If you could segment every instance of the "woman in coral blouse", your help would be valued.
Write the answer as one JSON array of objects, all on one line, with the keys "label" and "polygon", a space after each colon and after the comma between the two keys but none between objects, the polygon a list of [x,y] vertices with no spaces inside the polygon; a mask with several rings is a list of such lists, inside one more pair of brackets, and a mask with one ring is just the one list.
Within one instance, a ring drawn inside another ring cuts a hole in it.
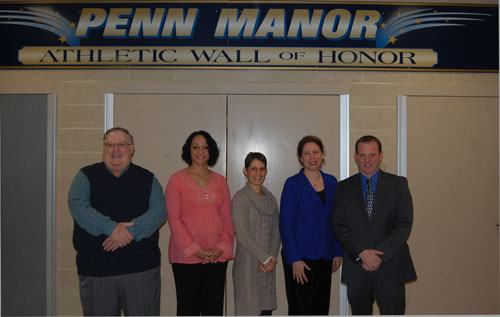
[{"label": "woman in coral blouse", "polygon": [[219,151],[215,141],[206,131],[194,131],[187,139],[182,149],[182,158],[189,166],[175,173],[170,177],[166,190],[166,198],[168,222],[171,232],[168,255],[173,271],[176,288],[177,302],[177,315],[219,315],[223,315],[224,290],[227,266],[227,261],[233,258],[234,231],[230,215],[230,194],[225,178],[221,175],[211,171],[208,167],[214,166],[219,156]]}]

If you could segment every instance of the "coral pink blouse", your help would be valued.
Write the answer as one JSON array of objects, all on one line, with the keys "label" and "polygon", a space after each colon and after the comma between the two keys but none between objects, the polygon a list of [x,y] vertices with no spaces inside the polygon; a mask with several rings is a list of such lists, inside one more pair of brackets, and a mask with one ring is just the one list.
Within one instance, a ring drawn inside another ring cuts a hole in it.
[{"label": "coral pink blouse", "polygon": [[233,258],[234,230],[230,215],[230,196],[228,187],[225,179],[222,175],[212,172],[206,188],[202,187],[191,178],[184,169],[173,174],[170,178],[166,188],[165,195],[167,210],[168,222],[171,232],[168,254],[170,263],[183,263],[190,264],[203,262],[193,254],[201,248],[211,250],[216,247],[224,253],[218,258],[218,262],[224,262]]}]

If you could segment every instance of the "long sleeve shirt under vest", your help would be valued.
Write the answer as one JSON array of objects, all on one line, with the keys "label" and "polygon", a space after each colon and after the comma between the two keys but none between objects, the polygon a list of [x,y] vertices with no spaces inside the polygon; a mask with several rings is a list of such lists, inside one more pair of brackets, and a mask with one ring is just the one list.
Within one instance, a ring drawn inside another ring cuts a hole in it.
[{"label": "long sleeve shirt under vest", "polygon": [[[103,234],[110,236],[118,223],[109,217],[104,215],[90,206],[90,184],[88,179],[82,171],[80,170],[75,177],[71,185],[68,195],[68,203],[71,214],[74,220],[91,235],[96,236]],[[127,228],[134,238],[134,240],[139,241],[152,235],[165,220],[166,216],[165,200],[162,188],[156,177],[153,177],[152,185],[149,203],[149,209],[142,215],[130,220],[134,225]],[[126,168],[121,174],[126,173]]]}]

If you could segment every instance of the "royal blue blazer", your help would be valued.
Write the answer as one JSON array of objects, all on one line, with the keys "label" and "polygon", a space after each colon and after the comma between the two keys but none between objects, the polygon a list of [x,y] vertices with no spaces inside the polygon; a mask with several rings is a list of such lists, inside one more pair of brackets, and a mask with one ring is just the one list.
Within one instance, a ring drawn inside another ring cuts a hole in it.
[{"label": "royal blue blazer", "polygon": [[287,179],[284,185],[281,197],[279,226],[282,243],[282,253],[285,257],[288,264],[304,259],[316,260],[322,258],[327,260],[331,260],[335,257],[342,256],[343,252],[339,242],[335,239],[331,222],[333,213],[335,194],[338,182],[336,178],[332,175],[321,172],[326,192],[326,207],[323,203],[321,199],[305,176],[303,168],[299,173]]}]

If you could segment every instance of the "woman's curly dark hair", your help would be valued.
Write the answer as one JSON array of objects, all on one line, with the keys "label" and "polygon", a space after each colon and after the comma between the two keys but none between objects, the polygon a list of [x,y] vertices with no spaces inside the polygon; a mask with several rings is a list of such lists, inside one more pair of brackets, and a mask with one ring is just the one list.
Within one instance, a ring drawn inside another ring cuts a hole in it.
[{"label": "woman's curly dark hair", "polygon": [[207,164],[211,167],[215,165],[219,156],[219,150],[216,142],[211,136],[208,132],[202,130],[196,131],[190,134],[182,148],[182,158],[190,167],[192,164],[191,150],[190,147],[193,140],[198,134],[204,137],[207,143],[209,150],[209,158]]}]

